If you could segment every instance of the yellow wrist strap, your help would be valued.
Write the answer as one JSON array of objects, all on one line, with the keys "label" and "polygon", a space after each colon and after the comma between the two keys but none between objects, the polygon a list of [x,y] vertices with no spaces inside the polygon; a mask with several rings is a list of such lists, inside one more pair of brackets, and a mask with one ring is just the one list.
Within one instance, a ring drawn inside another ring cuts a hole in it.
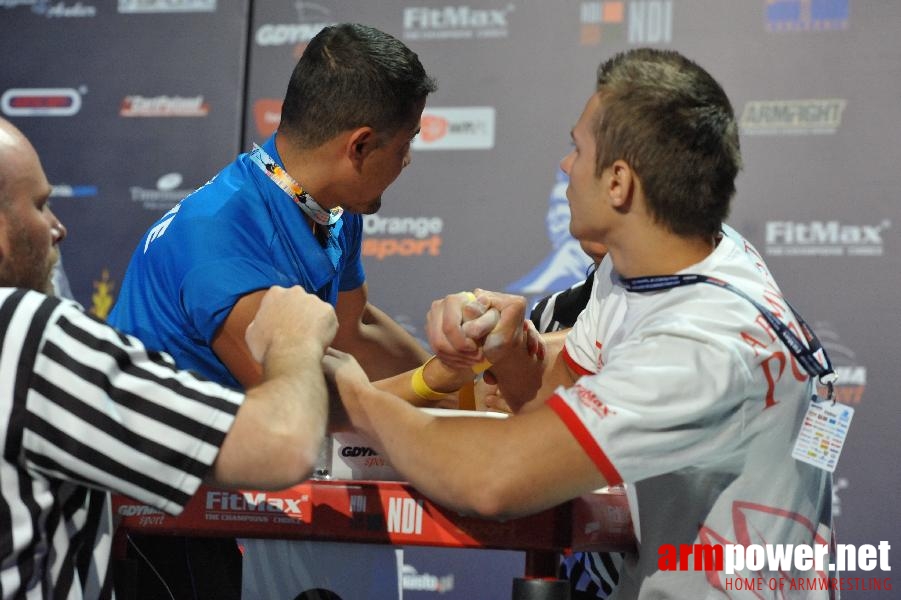
[{"label": "yellow wrist strap", "polygon": [[437,400],[444,399],[448,393],[440,392],[431,389],[425,381],[423,373],[426,366],[437,357],[433,356],[413,372],[411,380],[411,384],[413,391],[420,399],[427,400]]},{"label": "yellow wrist strap", "polygon": [[472,366],[473,373],[477,375],[482,373],[490,368],[492,364],[489,360],[485,359],[485,360]]},{"label": "yellow wrist strap", "polygon": [[475,387],[475,379],[465,384],[458,392],[458,408],[461,410],[466,410],[475,411],[476,409],[474,385]]}]

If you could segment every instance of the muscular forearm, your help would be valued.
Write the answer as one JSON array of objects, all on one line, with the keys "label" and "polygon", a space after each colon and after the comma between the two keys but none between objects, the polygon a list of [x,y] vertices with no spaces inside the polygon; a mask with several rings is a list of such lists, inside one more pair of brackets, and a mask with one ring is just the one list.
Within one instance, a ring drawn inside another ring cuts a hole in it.
[{"label": "muscular forearm", "polygon": [[488,518],[503,519],[524,515],[553,506],[603,483],[590,461],[560,421],[545,409],[545,414],[531,414],[503,419],[472,417],[436,417],[405,404],[385,393],[371,388],[358,403],[366,412],[362,431],[414,487],[436,502],[464,514],[474,514]]},{"label": "muscular forearm", "polygon": [[443,398],[427,399],[417,394],[413,384],[414,369],[389,378],[374,382],[375,387],[399,397],[416,406],[423,406],[451,408],[458,406],[456,392],[474,379],[474,374],[470,368],[454,369],[448,367],[436,358],[426,361],[422,375],[423,382],[429,389],[447,395]]},{"label": "muscular forearm", "polygon": [[381,380],[415,368],[425,362],[430,356],[416,339],[378,308],[367,304],[360,323],[356,324],[356,331],[340,331],[333,345],[340,350],[350,353],[356,358],[371,380]]},{"label": "muscular forearm", "polygon": [[[562,357],[563,344],[566,336],[566,331],[541,334],[545,345],[545,358],[540,368],[540,375],[536,370],[535,362],[521,357],[507,365],[500,365],[506,368],[492,368],[499,382],[501,391],[505,387],[520,386],[517,406],[511,405],[515,412],[526,412],[544,404],[559,386],[569,387],[574,383],[575,379]],[[505,399],[507,392],[503,392]],[[515,394],[517,389],[513,387]]]},{"label": "muscular forearm", "polygon": [[314,466],[325,432],[328,413],[328,396],[324,376],[320,365],[323,351],[318,343],[299,343],[294,340],[289,343],[274,342],[265,356],[263,381],[248,392],[217,459],[214,474],[216,484],[232,487],[243,486],[264,489],[279,489],[292,485],[308,476]]}]

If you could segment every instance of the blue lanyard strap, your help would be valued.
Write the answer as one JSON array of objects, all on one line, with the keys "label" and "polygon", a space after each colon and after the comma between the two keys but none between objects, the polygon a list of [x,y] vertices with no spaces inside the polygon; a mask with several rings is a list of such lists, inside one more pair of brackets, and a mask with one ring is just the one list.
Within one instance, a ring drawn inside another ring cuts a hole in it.
[{"label": "blue lanyard strap", "polygon": [[[819,382],[827,388],[827,400],[832,400],[834,390],[833,385],[837,378],[825,349],[812,329],[786,299],[786,303],[796,319],[807,342],[807,346],[781,321],[769,310],[740,289],[721,279],[698,274],[657,276],[634,278],[619,278],[626,291],[641,293],[666,290],[682,286],[705,283],[725,289],[736,294],[752,303],[773,329],[776,334],[802,366],[809,376],[817,378]],[[816,353],[822,353],[823,364],[816,357]]]}]

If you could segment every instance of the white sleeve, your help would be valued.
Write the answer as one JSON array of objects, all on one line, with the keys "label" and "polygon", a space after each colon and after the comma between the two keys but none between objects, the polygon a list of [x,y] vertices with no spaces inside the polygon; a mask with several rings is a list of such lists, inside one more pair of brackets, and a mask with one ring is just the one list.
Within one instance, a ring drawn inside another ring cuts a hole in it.
[{"label": "white sleeve", "polygon": [[648,329],[634,341],[621,342],[610,354],[608,362],[598,374],[581,377],[571,389],[558,388],[550,403],[578,439],[610,483],[631,482],[720,459],[740,442],[747,410],[753,410],[745,400],[751,395],[751,375],[736,346],[720,343],[689,323],[671,321],[664,326]]}]

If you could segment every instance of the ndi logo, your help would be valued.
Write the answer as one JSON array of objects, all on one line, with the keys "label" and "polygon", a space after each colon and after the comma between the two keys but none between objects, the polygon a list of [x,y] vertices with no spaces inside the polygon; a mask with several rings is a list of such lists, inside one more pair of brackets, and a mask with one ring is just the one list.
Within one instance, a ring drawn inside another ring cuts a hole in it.
[{"label": "ndi logo", "polygon": [[597,45],[603,40],[612,44],[621,43],[624,33],[629,44],[667,44],[672,41],[673,27],[673,0],[634,0],[630,2],[616,1],[604,1],[582,2],[580,6],[580,44],[585,45]]},{"label": "ndi logo", "polygon": [[876,225],[851,225],[835,221],[811,221],[806,223],[789,221],[771,221],[766,223],[766,254],[773,256],[881,256],[883,252],[883,232],[891,227],[891,222],[887,219]]}]

